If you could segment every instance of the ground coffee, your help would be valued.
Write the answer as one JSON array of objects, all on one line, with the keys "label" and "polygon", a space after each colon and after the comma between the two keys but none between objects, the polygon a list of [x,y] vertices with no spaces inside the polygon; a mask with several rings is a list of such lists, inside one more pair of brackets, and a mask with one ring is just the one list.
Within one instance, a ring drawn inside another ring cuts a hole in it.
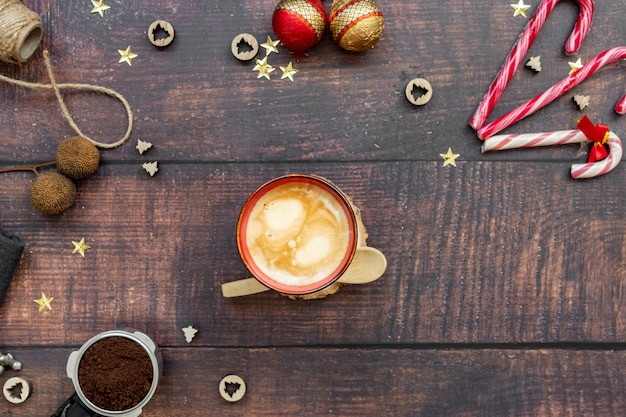
[{"label": "ground coffee", "polygon": [[129,409],[135,406],[147,395],[153,380],[153,370],[151,360],[144,348],[134,341],[124,337],[112,336],[98,341],[87,349],[80,360],[78,370],[78,377],[79,385],[86,398],[101,409],[113,411],[120,411]]}]

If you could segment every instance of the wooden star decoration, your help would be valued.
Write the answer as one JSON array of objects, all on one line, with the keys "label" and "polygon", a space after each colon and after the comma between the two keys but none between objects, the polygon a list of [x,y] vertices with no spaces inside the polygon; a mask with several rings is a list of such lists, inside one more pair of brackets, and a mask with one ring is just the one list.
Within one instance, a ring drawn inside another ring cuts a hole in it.
[{"label": "wooden star decoration", "polygon": [[153,146],[151,142],[144,141],[140,139],[139,138],[136,147],[136,148],[140,154],[141,155],[148,150]]},{"label": "wooden star decoration", "polygon": [[117,63],[121,63],[125,62],[130,66],[132,66],[132,59],[133,59],[139,56],[131,51],[131,46],[128,46],[126,50],[118,50],[118,52],[121,56],[121,57]]},{"label": "wooden star decoration", "polygon": [[83,236],[80,241],[76,242],[77,241],[72,241],[73,246],[74,244],[74,250],[73,248],[72,254],[79,253],[83,258],[85,255],[85,251],[91,248],[90,246],[85,243],[85,239]]},{"label": "wooden star decoration", "polygon": [[582,68],[583,66],[581,59],[582,58],[578,58],[576,62],[568,62],[568,64],[570,67],[569,75],[570,73],[570,75]]},{"label": "wooden star decoration", "polygon": [[258,71],[257,79],[258,78],[264,77],[270,80],[270,73],[274,71],[275,69],[274,67],[267,63],[267,56],[260,60],[256,58],[256,64],[254,68],[253,67],[253,71]]},{"label": "wooden star decoration", "polygon": [[455,167],[456,167],[456,159],[461,155],[459,154],[454,154],[451,149],[450,147],[447,152],[448,153],[442,154],[439,155],[444,159],[443,166],[451,165]]},{"label": "wooden star decoration", "polygon": [[261,43],[261,47],[265,48],[266,52],[266,56],[272,53],[273,52],[278,54],[279,52],[280,51],[276,47],[280,44],[280,40],[273,41],[269,35],[267,38],[267,42],[262,44]]},{"label": "wooden star decoration", "polygon": [[110,9],[110,6],[104,4],[104,0],[94,1],[96,0],[91,0],[92,3],[94,7],[91,11],[92,14],[95,13],[101,14],[99,15],[104,18],[104,13],[105,11]]},{"label": "wooden star decoration", "polygon": [[514,9],[514,13],[513,17],[516,17],[520,15],[526,18],[526,12],[530,7],[530,5],[526,5],[523,0],[519,0],[517,4],[511,4],[510,6]]},{"label": "wooden star decoration", "polygon": [[291,80],[292,82],[294,81],[293,76],[294,75],[300,71],[292,67],[292,62],[288,62],[290,63],[286,67],[284,66],[280,66],[280,68],[282,72],[281,79],[287,78]]},{"label": "wooden star decoration", "polygon": [[183,333],[184,333],[185,339],[187,343],[190,343],[198,332],[197,328],[196,330],[192,325],[190,325],[182,329]]},{"label": "wooden star decoration", "polygon": [[36,300],[32,300],[39,305],[39,312],[43,311],[45,309],[52,310],[51,306],[51,302],[52,302],[54,298],[52,297],[48,298],[42,291],[40,298]]},{"label": "wooden star decoration", "polygon": [[540,56],[536,56],[530,58],[527,63],[526,66],[533,70],[537,72],[540,72],[542,68],[541,69],[541,65]]},{"label": "wooden star decoration", "polygon": [[153,161],[155,162],[149,162],[142,164],[143,169],[150,174],[151,178],[152,177],[158,172],[158,161]]},{"label": "wooden star decoration", "polygon": [[573,98],[580,110],[582,110],[587,107],[590,103],[590,96],[580,95],[575,95]]}]

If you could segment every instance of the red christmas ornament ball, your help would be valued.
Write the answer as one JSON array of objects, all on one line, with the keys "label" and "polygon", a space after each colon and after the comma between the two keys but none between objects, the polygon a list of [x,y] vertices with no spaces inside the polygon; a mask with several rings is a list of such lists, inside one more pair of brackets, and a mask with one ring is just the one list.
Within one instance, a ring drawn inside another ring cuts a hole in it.
[{"label": "red christmas ornament ball", "polygon": [[278,39],[288,48],[297,53],[302,53],[317,44],[321,39],[327,23],[327,15],[320,0],[281,0],[275,9],[272,20],[272,27]]}]

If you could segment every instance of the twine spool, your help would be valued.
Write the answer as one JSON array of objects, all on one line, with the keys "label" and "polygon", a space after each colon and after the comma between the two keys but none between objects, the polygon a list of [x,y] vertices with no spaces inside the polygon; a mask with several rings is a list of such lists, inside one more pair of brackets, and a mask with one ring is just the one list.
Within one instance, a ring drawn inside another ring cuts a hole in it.
[{"label": "twine spool", "polygon": [[38,14],[32,11],[20,0],[0,0],[0,60],[9,63],[22,63],[28,60],[38,47],[43,35],[43,30],[41,18]]}]

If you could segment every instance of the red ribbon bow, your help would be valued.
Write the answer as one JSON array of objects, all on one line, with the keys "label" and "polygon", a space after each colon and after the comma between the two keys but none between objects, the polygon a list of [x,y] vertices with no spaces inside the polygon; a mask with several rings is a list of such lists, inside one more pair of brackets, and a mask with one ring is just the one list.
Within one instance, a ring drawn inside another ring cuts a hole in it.
[{"label": "red ribbon bow", "polygon": [[608,148],[606,144],[609,136],[609,128],[607,125],[601,124],[594,125],[592,121],[585,115],[582,119],[577,122],[578,129],[586,136],[589,141],[593,142],[593,145],[589,153],[587,161],[589,163],[597,162],[607,157],[609,153]]}]

